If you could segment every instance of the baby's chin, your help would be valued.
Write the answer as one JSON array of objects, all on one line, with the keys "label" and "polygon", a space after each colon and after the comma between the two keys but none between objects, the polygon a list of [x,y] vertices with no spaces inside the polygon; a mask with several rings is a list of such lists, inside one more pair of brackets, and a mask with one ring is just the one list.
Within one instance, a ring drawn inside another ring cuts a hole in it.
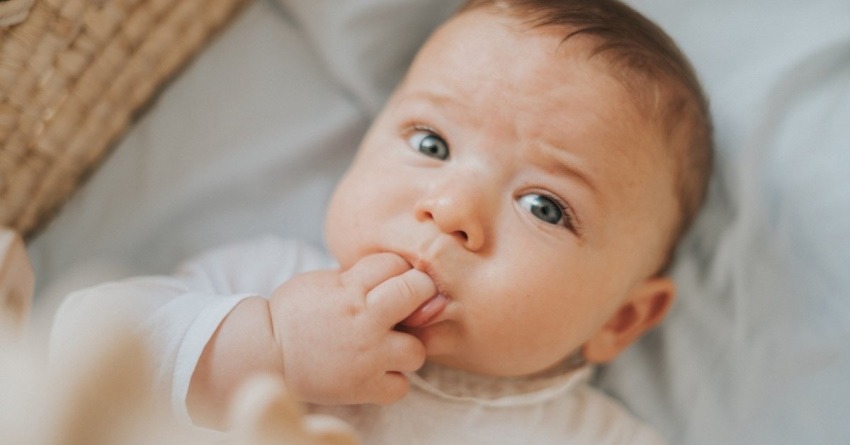
[{"label": "baby's chin", "polygon": [[491,377],[502,377],[506,378],[523,376],[527,374],[514,372],[498,367],[490,367],[479,364],[474,364],[463,360],[459,360],[455,357],[446,355],[428,355],[426,361],[426,366],[437,366],[454,369],[465,373]]},{"label": "baby's chin", "polygon": [[433,352],[426,342],[426,363],[459,370],[467,373],[493,377],[529,377],[549,375],[555,373],[559,374],[576,368],[570,362],[569,358],[558,359],[555,364],[534,365],[522,360],[513,360],[506,358],[489,362],[482,360],[476,361],[471,359],[468,354],[450,354]]},{"label": "baby's chin", "polygon": [[430,365],[435,365],[462,371],[467,373],[493,377],[516,377],[524,374],[510,370],[496,364],[492,364],[481,361],[471,360],[468,354],[457,354],[444,352],[440,351],[440,345],[429,344],[427,340],[423,340],[426,346],[426,363]]}]

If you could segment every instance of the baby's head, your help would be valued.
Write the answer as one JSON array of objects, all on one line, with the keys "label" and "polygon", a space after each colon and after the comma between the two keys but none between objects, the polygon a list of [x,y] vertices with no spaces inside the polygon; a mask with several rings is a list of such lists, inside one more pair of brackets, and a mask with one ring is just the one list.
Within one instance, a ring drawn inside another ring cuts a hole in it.
[{"label": "baby's head", "polygon": [[663,274],[678,240],[702,204],[711,163],[711,132],[706,102],[689,65],[672,42],[652,24],[623,5],[609,0],[525,0],[501,1],[473,0],[431,36],[418,54],[407,75],[365,136],[355,161],[339,185],[328,210],[326,243],[344,268],[370,253],[396,252],[432,277],[450,304],[426,324],[409,330],[423,341],[430,360],[469,371],[495,375],[526,375],[553,367],[577,351],[594,364],[607,362],[663,318],[675,297],[675,285]]}]

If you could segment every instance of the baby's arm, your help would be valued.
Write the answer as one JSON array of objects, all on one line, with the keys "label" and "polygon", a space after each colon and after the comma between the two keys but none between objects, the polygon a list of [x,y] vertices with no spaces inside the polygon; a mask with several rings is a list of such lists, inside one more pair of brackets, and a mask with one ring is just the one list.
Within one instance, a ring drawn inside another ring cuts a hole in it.
[{"label": "baby's arm", "polygon": [[297,240],[264,237],[214,249],[186,262],[174,276],[152,276],[107,283],[75,292],[67,297],[55,317],[51,334],[51,360],[56,361],[75,360],[79,342],[85,340],[89,333],[100,334],[115,328],[115,320],[140,332],[156,362],[156,388],[169,396],[176,414],[188,420],[186,401],[190,381],[203,350],[225,317],[240,301],[271,295],[280,284],[300,272],[335,267],[331,260],[320,252]]},{"label": "baby's arm", "polygon": [[408,388],[408,382],[401,372],[418,369],[425,360],[424,346],[414,336],[395,331],[393,327],[435,294],[436,289],[429,276],[413,268],[398,255],[384,253],[365,257],[347,271],[329,270],[298,275],[278,288],[269,300],[254,298],[243,301],[227,316],[205,349],[192,378],[188,401],[193,417],[205,423],[221,425],[223,407],[227,406],[232,393],[247,376],[258,371],[282,373],[290,390],[300,399],[312,403],[390,403],[403,397]]}]

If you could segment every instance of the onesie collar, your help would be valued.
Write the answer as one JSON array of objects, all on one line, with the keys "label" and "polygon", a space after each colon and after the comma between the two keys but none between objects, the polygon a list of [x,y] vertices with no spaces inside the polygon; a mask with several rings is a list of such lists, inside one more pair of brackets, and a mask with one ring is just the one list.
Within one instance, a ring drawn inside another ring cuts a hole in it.
[{"label": "onesie collar", "polygon": [[413,388],[436,397],[449,400],[486,406],[505,407],[535,404],[561,396],[589,380],[594,370],[592,365],[586,364],[576,368],[556,368],[550,371],[530,376],[510,377],[495,377],[471,373],[435,364],[427,363],[418,372],[406,374]]}]

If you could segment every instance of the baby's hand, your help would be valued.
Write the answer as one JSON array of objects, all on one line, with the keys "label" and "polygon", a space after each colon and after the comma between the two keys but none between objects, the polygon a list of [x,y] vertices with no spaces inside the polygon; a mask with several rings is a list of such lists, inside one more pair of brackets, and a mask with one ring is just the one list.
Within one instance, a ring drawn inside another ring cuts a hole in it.
[{"label": "baby's hand", "polygon": [[414,336],[393,330],[394,326],[405,318],[436,293],[436,286],[428,275],[414,268],[399,256],[388,252],[366,256],[347,271],[319,271],[299,275],[279,287],[270,299],[270,311],[276,338],[282,348],[285,380],[290,391],[304,402],[326,404],[391,403],[400,399],[408,392],[409,382],[400,372],[417,370],[425,361],[425,346]]}]

